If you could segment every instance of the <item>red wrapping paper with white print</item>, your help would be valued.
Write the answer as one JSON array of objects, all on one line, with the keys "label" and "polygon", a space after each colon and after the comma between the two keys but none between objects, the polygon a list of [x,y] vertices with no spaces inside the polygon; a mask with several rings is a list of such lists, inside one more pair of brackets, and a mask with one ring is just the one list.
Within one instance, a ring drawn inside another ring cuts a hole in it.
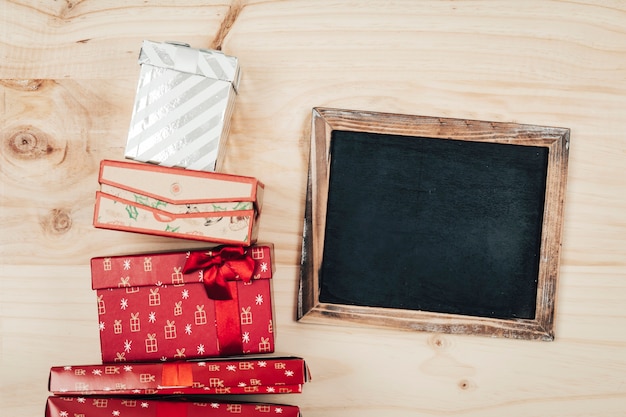
[{"label": "red wrapping paper with white print", "polygon": [[74,417],[78,416],[91,417],[231,417],[235,415],[250,417],[264,417],[278,415],[282,417],[300,417],[300,412],[298,406],[261,403],[243,403],[212,401],[208,402],[202,402],[171,398],[165,399],[142,399],[106,397],[70,397],[52,396],[47,398],[45,417]]},{"label": "red wrapping paper with white print", "polygon": [[215,359],[203,361],[182,361],[162,363],[133,363],[51,367],[48,391],[58,395],[145,395],[188,394],[268,394],[301,393],[303,384],[310,379],[308,369],[303,359],[296,357],[253,357],[249,358]]},{"label": "red wrapping paper with white print", "polygon": [[[273,316],[271,295],[272,259],[272,245],[257,245],[249,247],[221,247],[204,250],[92,258],[91,262],[92,286],[96,291],[102,356],[103,363],[153,361],[166,361],[274,352]],[[232,299],[216,300],[211,298],[204,281],[208,269],[202,269],[183,274],[188,258],[197,255],[215,256],[221,248],[232,249],[242,249],[255,262],[249,283],[238,278],[225,282]]]}]

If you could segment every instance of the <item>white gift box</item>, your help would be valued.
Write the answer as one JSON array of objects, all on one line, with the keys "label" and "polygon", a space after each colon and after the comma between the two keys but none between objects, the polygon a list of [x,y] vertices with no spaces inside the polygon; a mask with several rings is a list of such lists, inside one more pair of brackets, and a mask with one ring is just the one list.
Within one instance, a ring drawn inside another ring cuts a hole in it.
[{"label": "white gift box", "polygon": [[240,78],[240,69],[237,58],[226,55],[220,51],[192,48],[185,44],[165,42],[160,43],[146,40],[142,46],[139,58],[141,69],[125,153],[125,157],[136,161],[206,171],[219,171],[223,155]]}]

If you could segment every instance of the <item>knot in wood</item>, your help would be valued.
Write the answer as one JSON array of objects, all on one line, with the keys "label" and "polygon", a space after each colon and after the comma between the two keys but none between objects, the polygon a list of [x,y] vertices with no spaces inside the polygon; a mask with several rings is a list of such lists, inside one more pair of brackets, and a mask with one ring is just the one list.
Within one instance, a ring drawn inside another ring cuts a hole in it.
[{"label": "knot in wood", "polygon": [[16,90],[23,91],[36,91],[44,84],[44,80],[40,79],[5,79],[0,81],[0,85]]},{"label": "knot in wood", "polygon": [[435,350],[446,350],[449,344],[448,340],[445,338],[440,334],[436,334],[429,338],[429,343],[433,348]]},{"label": "knot in wood", "polygon": [[70,230],[72,225],[72,220],[70,215],[68,211],[64,209],[52,209],[45,220],[42,222],[42,226],[46,232],[57,235],[63,234]]},{"label": "knot in wood", "polygon": [[475,388],[475,386],[470,380],[466,379],[463,379],[459,381],[458,386],[461,390],[471,390]]},{"label": "knot in wood", "polygon": [[12,154],[22,159],[32,159],[41,157],[51,153],[53,149],[48,143],[47,135],[37,129],[30,127],[23,127],[16,132],[9,136],[8,144],[8,148]]}]

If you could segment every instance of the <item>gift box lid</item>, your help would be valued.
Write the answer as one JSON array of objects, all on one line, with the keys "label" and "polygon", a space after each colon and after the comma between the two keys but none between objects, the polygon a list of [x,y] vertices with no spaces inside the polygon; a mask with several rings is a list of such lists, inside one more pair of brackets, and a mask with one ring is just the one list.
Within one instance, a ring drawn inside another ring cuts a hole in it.
[{"label": "gift box lid", "polygon": [[219,202],[251,202],[260,210],[264,185],[257,178],[221,173],[199,171],[132,162],[107,160],[101,160],[98,180],[101,185],[107,185],[116,189],[132,193],[133,199],[142,204],[146,198],[171,204],[180,205],[208,204]]},{"label": "gift box lid", "polygon": [[168,363],[135,363],[129,362],[112,364],[59,366],[51,367],[48,388],[50,392],[60,395],[135,395],[160,394],[277,394],[302,392],[302,385],[310,380],[310,374],[304,359],[297,357],[259,356],[246,358],[210,359],[180,361]]},{"label": "gift box lid", "polygon": [[176,42],[157,42],[145,40],[142,45],[139,57],[139,63],[165,68],[187,73],[199,75],[232,83],[235,93],[238,89],[241,73],[237,58],[225,54],[220,51],[215,50],[191,48],[188,44]]},{"label": "gift box lid", "polygon": [[[166,252],[158,252],[139,254],[104,257],[95,257],[91,259],[92,285],[93,290],[149,286],[160,286],[172,281],[174,273],[177,282],[184,283],[202,283],[205,270],[197,267],[185,274],[186,266],[191,268],[189,261],[215,256],[221,253],[222,261],[212,267],[219,268],[223,266],[229,267],[228,262],[236,261],[244,257],[251,258],[254,262],[251,279],[252,281],[260,279],[271,279],[274,267],[273,262],[273,245],[268,243],[245,247],[225,245],[206,249],[195,249],[186,251]],[[225,251],[242,251],[241,256],[237,255],[229,258],[223,255]],[[238,276],[233,280],[244,280],[247,278]]]}]

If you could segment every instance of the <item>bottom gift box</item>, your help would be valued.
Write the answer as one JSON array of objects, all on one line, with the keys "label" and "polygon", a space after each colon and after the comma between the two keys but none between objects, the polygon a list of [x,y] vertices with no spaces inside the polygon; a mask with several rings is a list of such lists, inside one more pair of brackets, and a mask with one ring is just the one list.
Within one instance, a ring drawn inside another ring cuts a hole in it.
[{"label": "bottom gift box", "polygon": [[283,417],[301,417],[299,407],[292,405],[284,405],[261,403],[245,403],[213,401],[202,402],[180,398],[141,399],[113,397],[70,397],[50,396],[47,401],[45,417],[183,417],[230,417],[234,414],[249,417],[276,415]]},{"label": "bottom gift box", "polygon": [[63,395],[120,395],[183,394],[267,394],[300,393],[304,383],[310,380],[309,370],[304,360],[298,357],[287,357],[272,356],[268,357],[252,357],[148,363],[114,363],[98,365],[58,366],[51,368],[48,386],[50,393]]}]

